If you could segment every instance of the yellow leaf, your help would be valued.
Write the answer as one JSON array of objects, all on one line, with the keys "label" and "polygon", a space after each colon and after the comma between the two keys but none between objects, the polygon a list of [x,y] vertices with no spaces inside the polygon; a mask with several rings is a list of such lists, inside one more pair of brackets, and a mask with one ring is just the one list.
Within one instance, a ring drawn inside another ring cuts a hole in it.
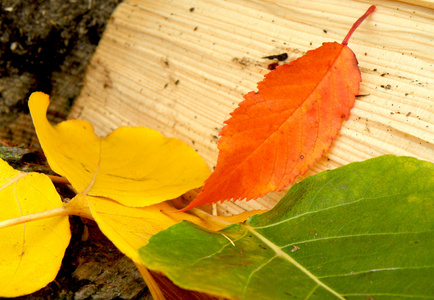
[{"label": "yellow leaf", "polygon": [[179,211],[167,202],[164,202],[141,208],[131,207],[127,207],[107,198],[88,196],[79,194],[67,204],[67,206],[76,206],[76,203],[83,207],[88,206],[93,218],[97,223],[101,230],[116,246],[119,249],[136,263],[141,264],[141,261],[138,255],[138,249],[147,244],[150,237],[155,234],[183,220],[187,220],[202,226],[213,230],[217,230],[225,226],[218,226],[212,223],[208,222],[206,218],[200,218],[189,213]]},{"label": "yellow leaf", "polygon": [[[31,293],[45,286],[55,278],[60,267],[63,256],[71,237],[69,225],[69,220],[67,216],[61,216],[35,221],[0,229],[0,297],[15,297]],[[47,176],[37,173],[27,173],[16,171],[0,158],[0,221],[59,207],[63,205],[51,181]]]},{"label": "yellow leaf", "polygon": [[179,140],[165,137],[156,131],[141,127],[123,127],[119,128],[106,137],[100,139],[94,134],[92,126],[88,122],[76,120],[66,121],[52,127],[46,118],[46,111],[49,104],[49,97],[45,94],[38,92],[31,94],[29,106],[38,137],[51,168],[56,172],[69,180],[77,192],[89,195],[107,197],[127,206],[144,207],[177,197],[187,191],[201,186],[211,172],[204,161],[195,151]]}]

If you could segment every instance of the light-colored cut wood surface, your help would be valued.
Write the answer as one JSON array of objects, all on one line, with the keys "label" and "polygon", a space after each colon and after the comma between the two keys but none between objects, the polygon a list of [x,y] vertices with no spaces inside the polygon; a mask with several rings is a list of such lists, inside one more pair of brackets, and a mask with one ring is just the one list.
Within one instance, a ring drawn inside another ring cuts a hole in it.
[{"label": "light-colored cut wood surface", "polygon": [[[348,121],[344,122],[342,130],[329,151],[303,176],[299,176],[297,181],[321,171],[385,154],[408,155],[434,162],[434,13],[432,1],[357,1],[350,0],[304,1],[229,1],[189,0],[166,1],[125,0],[114,13],[88,69],[83,90],[69,117],[87,120],[93,124],[98,135],[103,136],[122,125],[144,126],[156,129],[169,137],[179,138],[198,151],[212,168],[216,162],[218,154],[217,146],[218,134],[229,114],[243,99],[243,95],[256,88],[257,82],[262,80],[270,61],[261,57],[287,52],[289,62],[326,42],[342,41],[352,24],[372,4],[377,4],[377,10],[356,30],[348,45],[356,54],[362,74],[360,94],[367,96],[358,98]],[[217,206],[220,214],[241,212],[245,210],[271,208],[285,191],[270,194],[255,201],[226,202]]]}]

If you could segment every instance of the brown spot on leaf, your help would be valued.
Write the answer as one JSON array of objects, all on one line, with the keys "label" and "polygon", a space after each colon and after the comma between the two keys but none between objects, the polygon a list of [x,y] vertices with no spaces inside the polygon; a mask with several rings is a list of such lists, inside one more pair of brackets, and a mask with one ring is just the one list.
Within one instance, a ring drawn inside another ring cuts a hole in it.
[{"label": "brown spot on leaf", "polygon": [[294,245],[293,248],[292,250],[291,248],[291,252],[294,252],[300,249],[300,247]]}]

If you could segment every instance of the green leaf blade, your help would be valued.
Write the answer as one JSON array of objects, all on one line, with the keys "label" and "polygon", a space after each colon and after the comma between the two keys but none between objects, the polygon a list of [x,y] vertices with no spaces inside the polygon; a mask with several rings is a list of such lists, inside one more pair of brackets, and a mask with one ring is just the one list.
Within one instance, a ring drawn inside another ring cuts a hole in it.
[{"label": "green leaf blade", "polygon": [[[310,177],[295,185],[272,211],[251,217],[245,224],[234,225],[217,232],[209,232],[188,223],[179,224],[153,237],[148,245],[140,250],[141,258],[149,268],[161,271],[182,287],[236,299],[289,299],[293,298],[326,299],[365,299],[371,297],[376,299],[423,298],[434,298],[434,286],[432,280],[434,273],[434,164],[407,157],[383,156],[360,163],[356,163]],[[180,242],[172,246],[167,241],[176,239]],[[189,238],[183,241],[185,232],[189,232]],[[160,254],[162,246],[166,246],[167,250]],[[153,262],[159,260],[158,266]]]}]

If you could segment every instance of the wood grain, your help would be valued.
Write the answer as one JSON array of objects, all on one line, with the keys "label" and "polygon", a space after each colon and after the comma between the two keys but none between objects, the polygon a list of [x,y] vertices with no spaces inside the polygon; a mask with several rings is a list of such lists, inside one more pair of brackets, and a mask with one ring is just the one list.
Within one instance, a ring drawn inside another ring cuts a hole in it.
[{"label": "wood grain", "polygon": [[[103,136],[120,126],[145,126],[158,130],[167,136],[179,138],[198,151],[212,168],[216,164],[218,134],[224,122],[243,99],[243,94],[256,89],[256,85],[268,71],[267,66],[272,62],[261,57],[288,52],[288,62],[319,46],[324,42],[342,41],[352,24],[372,3],[368,1],[343,0],[313,1],[216,1],[200,0],[160,1],[126,0],[118,6],[92,59],[86,75],[84,87],[69,117],[87,120],[93,124],[98,135]],[[434,162],[434,12],[431,1],[374,1],[378,8],[356,31],[348,44],[357,56],[363,80],[356,104],[331,149],[303,176],[299,176],[298,180],[325,170],[384,154],[407,155]],[[247,202],[243,201],[218,203],[218,214],[231,214],[253,209],[270,209],[287,190]]]}]

